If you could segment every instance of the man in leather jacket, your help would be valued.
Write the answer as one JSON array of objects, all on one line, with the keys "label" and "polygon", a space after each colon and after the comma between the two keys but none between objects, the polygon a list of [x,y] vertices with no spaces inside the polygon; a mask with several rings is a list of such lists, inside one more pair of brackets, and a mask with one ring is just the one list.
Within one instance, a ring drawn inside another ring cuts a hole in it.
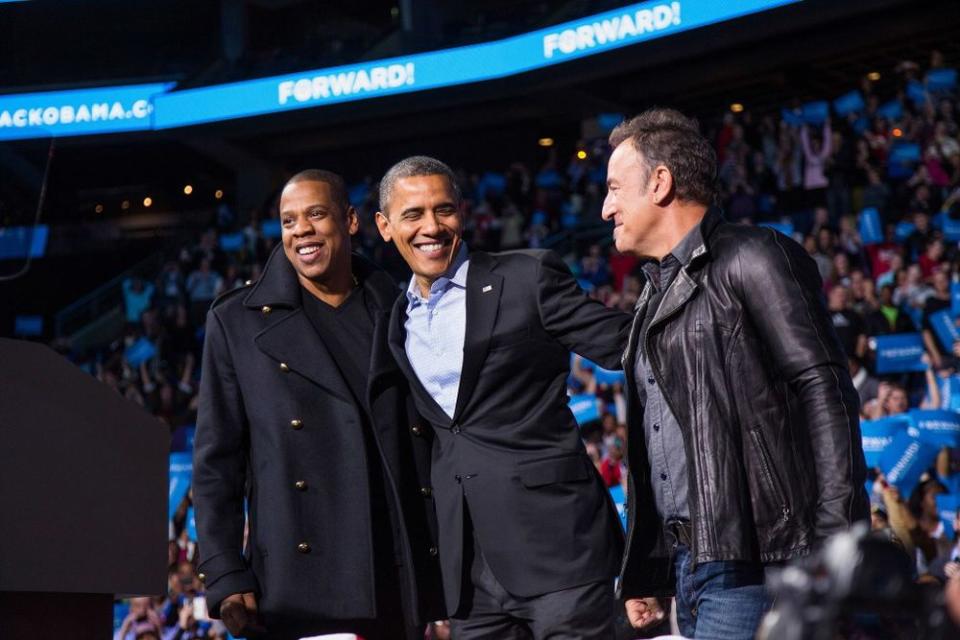
[{"label": "man in leather jacket", "polygon": [[609,137],[614,150],[608,166],[608,192],[601,215],[614,223],[616,249],[643,258],[647,282],[639,299],[623,362],[627,378],[629,494],[629,524],[620,587],[631,623],[641,627],[663,616],[655,597],[675,595],[680,632],[686,637],[752,638],[768,604],[763,585],[765,566],[801,556],[826,537],[868,517],[864,462],[858,422],[858,398],[823,300],[817,267],[796,242],[770,229],[728,224],[713,203],[717,158],[694,121],[671,109],[651,109],[617,127]]}]

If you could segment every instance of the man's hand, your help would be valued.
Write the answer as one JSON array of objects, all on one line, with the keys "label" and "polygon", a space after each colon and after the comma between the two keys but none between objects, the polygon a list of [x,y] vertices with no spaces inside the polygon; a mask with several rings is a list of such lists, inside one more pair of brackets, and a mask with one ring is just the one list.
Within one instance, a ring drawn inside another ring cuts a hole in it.
[{"label": "man's hand", "polygon": [[656,598],[640,598],[626,600],[625,605],[627,616],[630,623],[634,628],[639,629],[658,623],[664,619],[666,614]]},{"label": "man's hand", "polygon": [[232,636],[243,636],[248,631],[263,633],[267,630],[259,623],[257,613],[257,604],[255,595],[252,591],[239,594],[233,594],[225,598],[221,604],[220,609],[221,619]]}]

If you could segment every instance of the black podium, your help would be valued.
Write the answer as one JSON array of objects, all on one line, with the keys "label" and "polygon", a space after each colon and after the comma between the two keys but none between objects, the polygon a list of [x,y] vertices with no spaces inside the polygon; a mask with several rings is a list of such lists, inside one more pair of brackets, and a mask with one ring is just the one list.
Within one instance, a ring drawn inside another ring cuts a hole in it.
[{"label": "black podium", "polygon": [[168,458],[169,433],[164,424],[43,345],[0,338],[0,639],[68,638],[105,640],[112,636],[112,604],[114,595],[159,595],[166,590]]}]

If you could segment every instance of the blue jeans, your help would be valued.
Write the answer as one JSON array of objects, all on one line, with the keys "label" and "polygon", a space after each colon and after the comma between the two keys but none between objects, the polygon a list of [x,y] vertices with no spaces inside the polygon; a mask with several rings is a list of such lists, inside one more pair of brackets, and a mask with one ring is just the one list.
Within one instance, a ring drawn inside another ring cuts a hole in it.
[{"label": "blue jeans", "polygon": [[690,550],[686,545],[678,544],[674,550],[674,565],[676,576],[676,604],[679,629],[682,635],[688,638],[712,640],[749,640],[753,639],[763,616],[771,604],[764,587],[765,574],[763,565],[748,562],[724,561],[700,563],[694,570]]}]

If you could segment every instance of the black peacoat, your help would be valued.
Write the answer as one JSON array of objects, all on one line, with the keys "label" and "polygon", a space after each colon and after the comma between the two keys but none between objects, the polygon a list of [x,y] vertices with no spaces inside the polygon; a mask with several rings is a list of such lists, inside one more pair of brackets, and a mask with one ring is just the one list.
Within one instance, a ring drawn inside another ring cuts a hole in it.
[{"label": "black peacoat", "polygon": [[[366,460],[360,408],[321,339],[301,307],[301,289],[294,269],[279,246],[270,256],[260,281],[221,296],[208,313],[195,447],[193,485],[201,561],[198,569],[205,583],[210,614],[218,618],[221,601],[230,594],[249,591],[257,593],[259,610],[269,631],[317,622],[376,617],[368,463],[382,466],[396,541],[395,557],[401,567],[402,598],[408,620],[433,620],[442,612],[432,499],[420,490],[428,484],[432,433],[414,411],[405,381],[387,346],[388,315],[399,291],[386,273],[354,255],[353,270],[378,306],[366,398],[380,459]],[[244,545],[244,507],[248,509],[249,537]]]}]

